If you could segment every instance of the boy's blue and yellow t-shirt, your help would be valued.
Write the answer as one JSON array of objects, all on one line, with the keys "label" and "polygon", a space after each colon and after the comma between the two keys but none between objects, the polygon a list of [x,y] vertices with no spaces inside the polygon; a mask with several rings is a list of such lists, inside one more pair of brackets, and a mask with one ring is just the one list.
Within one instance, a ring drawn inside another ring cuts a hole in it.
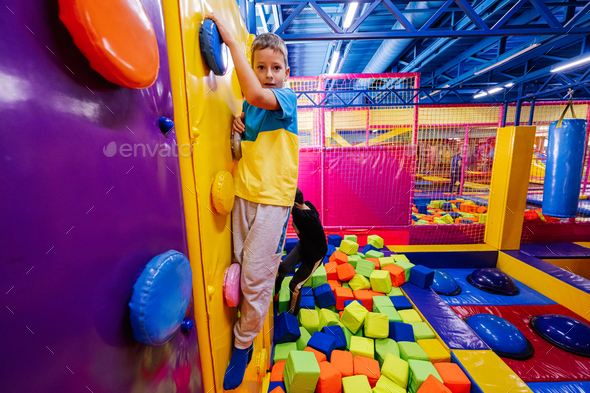
[{"label": "boy's blue and yellow t-shirt", "polygon": [[257,203],[282,206],[292,206],[295,196],[298,174],[299,142],[297,120],[297,100],[296,95],[290,88],[271,89],[281,106],[280,110],[268,110],[255,107],[244,100],[243,109],[245,120],[246,131],[241,143],[242,155],[235,177],[236,195],[241,198]]}]

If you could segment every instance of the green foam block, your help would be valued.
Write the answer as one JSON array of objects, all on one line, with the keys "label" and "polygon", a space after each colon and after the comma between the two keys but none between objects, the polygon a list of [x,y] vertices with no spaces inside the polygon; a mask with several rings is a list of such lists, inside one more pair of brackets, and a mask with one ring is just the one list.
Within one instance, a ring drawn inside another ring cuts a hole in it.
[{"label": "green foam block", "polygon": [[281,288],[285,287],[289,288],[289,285],[291,281],[293,278],[293,276],[285,276],[281,284]]},{"label": "green foam block", "polygon": [[375,308],[380,306],[382,307],[386,306],[387,307],[393,307],[393,304],[390,298],[386,296],[374,296],[372,297],[373,301],[373,311],[375,311]]},{"label": "green foam block", "polygon": [[411,268],[415,265],[408,261],[400,260],[402,261],[396,261],[395,264],[400,267],[404,269],[405,275],[405,281],[408,282],[410,278],[410,274]]},{"label": "green foam block", "polygon": [[404,360],[392,354],[385,355],[386,356],[381,369],[381,374],[397,384],[404,389],[406,389],[408,384],[409,368],[408,363]]},{"label": "green foam block", "polygon": [[369,251],[365,253],[365,258],[380,258],[384,257],[384,253],[379,251],[371,250],[369,250]]},{"label": "green foam block", "polygon": [[357,236],[355,235],[344,235],[343,238],[343,240],[347,240],[356,243],[358,243]]},{"label": "green foam block", "polygon": [[357,333],[364,323],[364,321],[368,313],[367,309],[361,305],[358,301],[354,301],[345,307],[342,315],[340,320],[353,334]]},{"label": "green foam block", "polygon": [[321,309],[319,313],[319,324],[318,331],[320,331],[326,326],[338,325],[339,321],[337,316],[332,310],[326,309]]},{"label": "green foam block", "polygon": [[354,357],[359,356],[366,357],[374,360],[374,340],[369,338],[353,336],[351,338],[351,343],[349,348]]},{"label": "green foam block", "polygon": [[379,363],[381,368],[387,355],[387,354],[391,354],[395,356],[400,357],[398,344],[393,340],[388,338],[384,338],[380,339],[375,339],[375,351],[376,359]]},{"label": "green foam block", "polygon": [[420,316],[415,310],[411,309],[412,310],[401,310],[398,312],[404,323],[421,322],[423,322]]},{"label": "green foam block", "polygon": [[320,369],[315,356],[312,352],[300,351],[293,351],[289,353],[283,372],[284,378],[284,382],[287,393],[314,393],[320,374]]},{"label": "green foam block", "polygon": [[298,316],[299,325],[304,327],[309,333],[311,335],[318,330],[319,326],[319,312],[315,310],[304,309],[300,309]]},{"label": "green foam block", "polygon": [[360,274],[357,274],[348,282],[349,286],[353,291],[361,289],[369,289],[372,287],[368,278]]},{"label": "green foam block", "polygon": [[369,235],[367,238],[367,244],[369,244],[375,247],[375,248],[382,249],[384,246],[384,239],[377,235]]},{"label": "green foam block", "polygon": [[443,381],[433,364],[428,361],[418,360],[412,359],[408,361],[409,369],[409,382],[408,391],[414,393],[418,391],[418,390],[428,377],[429,375],[433,375],[442,382]]},{"label": "green foam block", "polygon": [[279,295],[278,308],[279,314],[288,310],[291,298],[291,293],[288,286],[281,286],[281,288],[279,291]]},{"label": "green foam block", "polygon": [[349,282],[342,282],[342,287],[345,288],[350,288]]},{"label": "green foam block", "polygon": [[356,256],[357,254],[361,259],[365,259],[365,255],[363,253],[357,252]]},{"label": "green foam block", "polygon": [[348,255],[353,255],[357,253],[359,247],[357,243],[349,240],[342,240],[340,247],[340,250]]},{"label": "green foam block", "polygon": [[403,254],[395,254],[391,255],[392,259],[393,257],[394,263],[396,263],[400,261],[405,261],[409,262],[409,259]]},{"label": "green foam block", "polygon": [[367,278],[369,278],[371,274],[375,269],[375,264],[372,262],[363,260],[359,260],[355,269],[356,273],[361,275]]},{"label": "green foam block", "polygon": [[391,257],[381,257],[383,258],[379,258],[380,266],[381,270],[382,269],[388,265],[393,264],[394,264],[394,259]]},{"label": "green foam block", "polygon": [[300,351],[304,350],[307,346],[308,342],[311,337],[311,335],[305,327],[301,326],[299,328],[301,333],[300,337],[296,342],[298,351],[299,350]]},{"label": "green foam block", "polygon": [[365,318],[364,331],[366,337],[375,338],[387,338],[389,335],[389,322],[388,317],[384,314],[369,312]]},{"label": "green foam block", "polygon": [[359,260],[361,260],[360,256],[356,255],[349,255],[348,258],[348,263],[350,263],[355,269]]},{"label": "green foam block", "polygon": [[371,387],[369,383],[367,375],[355,375],[351,376],[342,378],[342,387],[344,393],[372,393]]},{"label": "green foam block", "polygon": [[371,287],[373,291],[386,294],[392,289],[391,274],[386,270],[374,270],[370,275],[370,279]]},{"label": "green foam block", "polygon": [[388,378],[382,375],[377,382],[376,386],[373,390],[373,393],[406,393],[406,390],[402,388],[394,382]]},{"label": "green foam block", "polygon": [[395,296],[404,296],[402,290],[398,287],[392,287],[392,288],[388,294],[387,295],[388,297]]},{"label": "green foam block", "polygon": [[418,360],[429,361],[429,358],[425,351],[418,344],[414,342],[400,341],[402,342],[398,342],[399,351],[400,353],[400,357],[406,361],[412,359]]},{"label": "green foam block", "polygon": [[381,307],[380,306],[379,311],[381,314],[385,314],[390,322],[402,322],[402,318],[401,317],[395,308],[396,307]]},{"label": "green foam block", "polygon": [[294,342],[286,342],[288,343],[276,344],[274,350],[274,355],[273,359],[274,363],[279,362],[277,361],[287,360],[288,356],[291,351],[297,351],[297,344]]},{"label": "green foam block", "polygon": [[312,275],[311,279],[312,281],[312,287],[315,288],[321,285],[326,284],[327,284],[327,274],[325,268],[323,264],[320,264],[320,265],[315,271]]},{"label": "green foam block", "polygon": [[417,340],[426,339],[432,339],[436,338],[434,333],[430,327],[426,322],[411,322],[413,323],[409,323],[413,326],[414,335],[416,342]]}]

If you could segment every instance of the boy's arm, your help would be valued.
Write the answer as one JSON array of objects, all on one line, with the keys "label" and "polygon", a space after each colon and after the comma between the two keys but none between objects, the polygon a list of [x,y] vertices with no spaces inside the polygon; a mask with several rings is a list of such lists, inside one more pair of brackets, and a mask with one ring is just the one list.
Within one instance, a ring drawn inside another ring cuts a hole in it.
[{"label": "boy's arm", "polygon": [[205,16],[206,19],[210,19],[214,21],[221,36],[224,42],[230,50],[241,88],[246,99],[250,104],[256,107],[269,110],[280,110],[281,107],[273,92],[269,89],[264,89],[249,64],[246,57],[242,52],[239,44],[234,38],[226,22],[214,13],[210,13]]}]

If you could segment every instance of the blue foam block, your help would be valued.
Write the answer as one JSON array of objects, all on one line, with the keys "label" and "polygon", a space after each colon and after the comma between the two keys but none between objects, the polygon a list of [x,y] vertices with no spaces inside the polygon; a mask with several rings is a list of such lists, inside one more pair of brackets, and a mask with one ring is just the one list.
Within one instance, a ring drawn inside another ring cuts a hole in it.
[{"label": "blue foam block", "polygon": [[328,238],[328,243],[329,245],[333,245],[335,247],[339,247],[343,239],[340,235],[334,234],[335,235],[330,235],[326,238]]},{"label": "blue foam block", "polygon": [[338,325],[334,325],[332,326],[325,326],[322,330],[322,332],[329,335],[334,337],[335,341],[335,348],[338,349],[343,349],[347,347],[347,343],[346,338],[341,327]]},{"label": "blue foam block", "polygon": [[380,251],[379,249],[370,244],[366,244],[368,245],[364,246],[362,253],[365,254],[369,251],[372,250],[376,251]]},{"label": "blue foam block", "polygon": [[441,209],[446,212],[451,212],[453,210],[452,203],[448,202],[442,204]]},{"label": "blue foam block", "polygon": [[402,310],[411,309],[413,308],[411,302],[404,296],[392,296],[390,298],[396,310]]},{"label": "blue foam block", "polygon": [[302,296],[301,299],[300,304],[300,308],[303,309],[307,309],[314,310],[315,308],[315,300],[313,296]]},{"label": "blue foam block", "polygon": [[324,257],[324,258],[322,262],[324,264],[326,264],[330,262],[329,260],[329,256],[328,256]]},{"label": "blue foam block", "polygon": [[336,251],[336,246],[335,246],[332,244],[328,244],[327,249],[327,251],[326,256],[329,257]]},{"label": "blue foam block", "polygon": [[447,213],[454,219],[455,219],[462,216],[461,215],[460,213],[450,212],[452,213]]},{"label": "blue foam block", "polygon": [[434,270],[431,269],[422,265],[416,265],[411,269],[410,278],[410,282],[415,285],[421,288],[428,288],[432,285],[434,276]]},{"label": "blue foam block", "polygon": [[302,296],[313,296],[313,288],[311,287],[303,287],[302,286],[301,291]]},{"label": "blue foam block", "polygon": [[278,382],[276,381],[272,382],[272,380],[269,384],[269,388],[268,391],[269,393],[277,387],[278,387],[282,388],[284,392],[286,392],[286,388],[283,382]]},{"label": "blue foam block", "polygon": [[324,284],[315,288],[314,292],[315,298],[317,303],[320,308],[327,308],[336,304],[336,300],[334,295],[329,284]]},{"label": "blue foam block", "polygon": [[425,204],[416,204],[417,209],[419,214],[428,214],[427,207],[427,205]]},{"label": "blue foam block", "polygon": [[287,312],[284,312],[277,316],[274,322],[274,343],[279,344],[289,342],[293,342],[297,341],[300,337],[301,333],[299,327],[297,317]]},{"label": "blue foam block", "polygon": [[285,240],[285,249],[288,255],[290,253],[297,244],[298,243],[298,239],[296,238],[289,238]]},{"label": "blue foam block", "polygon": [[406,341],[413,342],[415,341],[414,336],[413,328],[411,324],[404,323],[400,322],[390,322],[389,327],[389,338],[390,338],[397,342],[400,341]]},{"label": "blue foam block", "polygon": [[308,346],[314,349],[325,354],[329,362],[331,358],[331,353],[335,348],[335,338],[328,334],[320,332],[315,332],[311,337],[308,342]]},{"label": "blue foam block", "polygon": [[348,300],[344,302],[344,303],[345,308],[347,306],[351,303],[355,301],[356,300]]}]

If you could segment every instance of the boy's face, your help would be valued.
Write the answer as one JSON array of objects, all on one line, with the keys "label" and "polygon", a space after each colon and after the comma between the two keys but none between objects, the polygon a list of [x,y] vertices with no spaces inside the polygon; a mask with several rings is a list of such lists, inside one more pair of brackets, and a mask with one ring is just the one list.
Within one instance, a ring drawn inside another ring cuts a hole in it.
[{"label": "boy's face", "polygon": [[290,69],[285,67],[284,56],[280,51],[275,51],[269,47],[261,50],[257,50],[254,54],[254,71],[263,88],[271,88],[278,89],[283,88],[284,83],[288,80]]}]

